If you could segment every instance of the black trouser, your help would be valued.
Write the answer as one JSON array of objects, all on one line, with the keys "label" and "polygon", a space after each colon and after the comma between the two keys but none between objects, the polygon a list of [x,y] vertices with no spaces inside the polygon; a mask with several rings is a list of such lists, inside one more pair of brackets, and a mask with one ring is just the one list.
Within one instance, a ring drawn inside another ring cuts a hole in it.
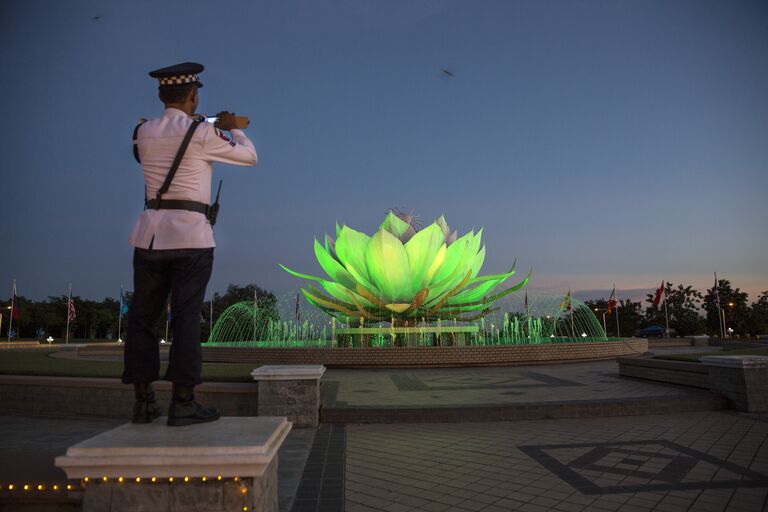
[{"label": "black trouser", "polygon": [[195,249],[151,250],[136,248],[133,261],[134,273],[134,293],[130,308],[124,354],[124,371],[122,379],[124,383],[150,382],[158,379],[160,368],[158,339],[155,334],[155,325],[163,312],[169,293],[171,297],[171,327],[173,335],[168,368],[164,379],[183,385],[192,386],[201,383],[202,358],[200,345],[201,329],[201,310],[207,284],[211,274],[213,261],[213,248]]}]

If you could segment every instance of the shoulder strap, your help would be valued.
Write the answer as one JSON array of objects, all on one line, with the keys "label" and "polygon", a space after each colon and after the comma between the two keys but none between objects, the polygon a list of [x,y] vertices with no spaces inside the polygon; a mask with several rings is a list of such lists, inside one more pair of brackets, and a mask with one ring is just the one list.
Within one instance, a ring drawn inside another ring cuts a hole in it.
[{"label": "shoulder strap", "polygon": [[132,138],[133,150],[133,155],[137,163],[141,163],[138,151],[138,131],[141,126],[147,121],[143,117],[134,129]]},{"label": "shoulder strap", "polygon": [[156,198],[158,202],[161,200],[161,196],[167,192],[169,188],[186,150],[196,129],[204,119],[200,117],[197,117],[190,126],[184,138],[163,184],[157,192]]}]

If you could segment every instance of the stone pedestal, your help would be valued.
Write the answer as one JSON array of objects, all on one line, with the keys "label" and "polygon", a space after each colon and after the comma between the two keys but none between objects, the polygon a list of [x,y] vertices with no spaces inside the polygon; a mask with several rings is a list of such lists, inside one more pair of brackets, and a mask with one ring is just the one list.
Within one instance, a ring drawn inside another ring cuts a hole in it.
[{"label": "stone pedestal", "polygon": [[84,485],[83,512],[109,511],[114,512],[174,512],[189,511],[224,512],[261,511],[278,512],[277,483],[277,452],[292,426],[284,417],[225,417],[215,422],[182,427],[167,427],[163,417],[148,425],[125,424],[68,448],[66,455],[56,458],[56,466],[62,468],[70,479],[81,479]]},{"label": "stone pedestal", "polygon": [[701,358],[701,362],[709,366],[710,389],[727,397],[732,407],[737,410],[749,412],[768,412],[768,356],[733,355],[735,356],[706,356]]},{"label": "stone pedestal", "polygon": [[698,347],[709,346],[709,336],[703,335],[697,335],[689,337],[692,346]]},{"label": "stone pedestal", "polygon": [[316,427],[319,422],[320,394],[320,380],[325,370],[324,365],[265,365],[254,370],[251,374],[258,383],[258,416],[285,416],[298,427]]}]

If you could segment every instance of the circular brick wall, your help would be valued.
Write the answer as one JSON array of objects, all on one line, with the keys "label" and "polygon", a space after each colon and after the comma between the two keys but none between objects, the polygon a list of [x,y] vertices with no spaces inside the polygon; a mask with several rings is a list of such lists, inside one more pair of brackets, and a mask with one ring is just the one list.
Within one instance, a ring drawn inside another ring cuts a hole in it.
[{"label": "circular brick wall", "polygon": [[242,347],[202,347],[204,362],[242,362],[258,364],[321,364],[331,368],[399,368],[485,366],[498,366],[545,363],[555,363],[611,359],[621,356],[641,354],[648,350],[648,341],[639,337],[620,341],[567,343],[552,343],[536,345],[519,345],[468,347],[413,347],[391,348],[264,348]]}]

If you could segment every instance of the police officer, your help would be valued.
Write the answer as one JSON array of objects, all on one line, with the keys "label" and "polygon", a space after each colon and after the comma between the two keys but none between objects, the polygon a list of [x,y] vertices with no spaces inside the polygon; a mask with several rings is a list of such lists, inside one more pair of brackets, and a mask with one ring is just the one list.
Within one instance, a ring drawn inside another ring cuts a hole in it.
[{"label": "police officer", "polygon": [[[241,130],[235,128],[234,114],[222,112],[213,126],[194,115],[199,103],[199,89],[203,86],[198,77],[205,67],[188,62],[150,72],[150,76],[159,80],[159,98],[166,105],[162,117],[144,122],[134,130],[134,156],[141,162],[146,188],[146,208],[137,221],[130,238],[133,247],[134,293],[128,321],[128,333],[125,346],[123,382],[135,386],[134,423],[149,423],[161,415],[151,383],[159,378],[159,347],[154,327],[170,294],[171,322],[173,338],[165,380],[173,382],[173,393],[168,415],[168,425],[177,426],[217,420],[219,416],[218,408],[201,406],[195,399],[192,388],[201,383],[202,366],[200,316],[206,288],[212,270],[214,243],[212,228],[211,187],[212,161],[251,167],[257,163],[257,154],[252,143]],[[229,130],[231,137],[221,131]]]}]

